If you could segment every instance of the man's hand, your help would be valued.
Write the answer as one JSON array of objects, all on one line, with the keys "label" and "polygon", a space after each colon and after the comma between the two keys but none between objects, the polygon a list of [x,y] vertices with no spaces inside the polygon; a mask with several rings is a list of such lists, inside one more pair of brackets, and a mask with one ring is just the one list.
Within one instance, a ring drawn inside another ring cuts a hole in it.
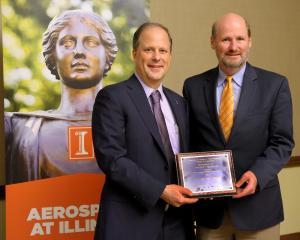
[{"label": "man's hand", "polygon": [[[257,185],[257,179],[255,175],[252,171],[249,171],[245,172],[236,184],[237,190],[237,194],[232,197],[234,198],[239,198],[247,196],[255,193]],[[243,186],[242,188],[240,187]]]},{"label": "man's hand", "polygon": [[181,205],[188,204],[192,204],[198,201],[198,199],[196,198],[190,198],[186,196],[192,196],[192,192],[189,189],[173,184],[166,186],[161,196],[162,199],[169,204],[175,207],[180,207]]}]

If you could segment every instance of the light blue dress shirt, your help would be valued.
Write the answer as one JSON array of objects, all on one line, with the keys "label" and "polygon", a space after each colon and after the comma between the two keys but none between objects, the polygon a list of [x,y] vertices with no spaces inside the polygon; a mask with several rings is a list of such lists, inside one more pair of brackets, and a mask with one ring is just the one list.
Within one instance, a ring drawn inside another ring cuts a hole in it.
[{"label": "light blue dress shirt", "polygon": [[[235,115],[236,111],[238,104],[240,96],[242,84],[243,84],[243,79],[246,67],[246,64],[244,64],[240,70],[231,77],[233,77],[232,84],[233,82],[234,100],[234,113]],[[223,90],[225,86],[226,82],[225,80],[227,76],[226,76],[224,72],[219,68],[219,73],[217,82],[216,93],[216,105],[218,114],[219,114],[220,108],[221,99]]]}]

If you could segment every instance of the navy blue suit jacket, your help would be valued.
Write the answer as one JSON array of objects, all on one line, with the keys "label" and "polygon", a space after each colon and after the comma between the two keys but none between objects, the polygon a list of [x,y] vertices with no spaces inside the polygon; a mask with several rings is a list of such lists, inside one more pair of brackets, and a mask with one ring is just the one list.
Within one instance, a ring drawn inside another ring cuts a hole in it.
[{"label": "navy blue suit jacket", "polygon": [[256,175],[258,182],[258,188],[256,194],[239,199],[226,198],[216,199],[212,201],[200,201],[197,205],[197,217],[198,224],[208,227],[215,228],[219,227],[222,222],[224,209],[228,208],[233,224],[240,230],[256,230],[266,228],[276,224],[283,220],[283,210],[279,183],[277,174],[290,158],[291,152],[294,145],[292,123],[292,105],[290,92],[287,79],[281,75],[254,67],[247,63],[240,97],[235,116],[231,136],[226,144],[219,122],[216,107],[216,88],[218,73],[218,67],[185,80],[183,93],[188,102],[190,110],[191,146],[191,151],[232,150],[236,176],[237,180],[249,169]]},{"label": "navy blue suit jacket", "polygon": [[[99,217],[96,229],[95,239],[154,240],[161,229],[166,203],[159,198],[169,181],[169,167],[155,119],[143,88],[134,75],[126,81],[103,88],[98,94],[94,106],[92,122],[93,140],[96,157],[100,167],[106,175],[106,181],[102,192]],[[166,88],[163,88],[172,110],[179,129],[181,152],[187,151],[188,143],[187,106],[183,98]],[[174,210],[179,218],[184,217],[186,213],[182,207]],[[191,218],[185,222],[191,223]]]}]

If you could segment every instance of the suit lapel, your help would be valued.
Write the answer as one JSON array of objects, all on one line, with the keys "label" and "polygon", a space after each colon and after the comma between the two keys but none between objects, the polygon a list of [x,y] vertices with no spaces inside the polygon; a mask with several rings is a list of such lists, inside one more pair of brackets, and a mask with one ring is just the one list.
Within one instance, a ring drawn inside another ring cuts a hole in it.
[{"label": "suit lapel", "polygon": [[251,103],[251,100],[255,94],[256,86],[255,80],[258,78],[254,69],[251,65],[247,63],[246,70],[244,76],[243,83],[242,87],[239,101],[235,116],[234,122],[231,134],[229,141],[234,135],[237,130],[247,118],[248,114],[248,110]]},{"label": "suit lapel", "polygon": [[164,93],[167,98],[171,108],[176,122],[179,130],[180,146],[180,150],[183,151],[188,147],[184,138],[186,136],[185,122],[188,120],[183,118],[188,116],[182,111],[183,107],[179,101],[173,97],[172,96],[171,92],[168,89],[164,88],[163,89]]},{"label": "suit lapel", "polygon": [[215,68],[210,74],[207,78],[207,83],[204,90],[205,92],[205,98],[207,107],[213,123],[216,128],[217,128],[217,132],[219,132],[219,137],[223,140],[221,141],[225,142],[221,126],[220,127],[219,119],[216,107],[216,88],[218,76],[218,68]]},{"label": "suit lapel", "polygon": [[130,79],[128,80],[127,85],[128,89],[128,93],[131,99],[133,104],[136,106],[137,110],[139,113],[146,126],[149,130],[155,140],[164,154],[164,150],[162,142],[157,125],[148,100],[143,88],[139,82],[135,75],[132,75]]}]

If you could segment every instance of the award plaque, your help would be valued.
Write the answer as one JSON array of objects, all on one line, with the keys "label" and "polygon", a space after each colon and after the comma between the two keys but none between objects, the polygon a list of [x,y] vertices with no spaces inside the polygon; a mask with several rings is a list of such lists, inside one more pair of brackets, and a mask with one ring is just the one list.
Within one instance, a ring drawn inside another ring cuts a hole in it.
[{"label": "award plaque", "polygon": [[206,198],[211,198],[224,196],[228,196],[232,195],[236,193],[235,180],[234,167],[233,165],[232,154],[230,150],[224,151],[198,152],[184,153],[180,153],[176,155],[176,165],[177,169],[178,179],[180,185],[189,189],[193,192],[193,197]]}]

